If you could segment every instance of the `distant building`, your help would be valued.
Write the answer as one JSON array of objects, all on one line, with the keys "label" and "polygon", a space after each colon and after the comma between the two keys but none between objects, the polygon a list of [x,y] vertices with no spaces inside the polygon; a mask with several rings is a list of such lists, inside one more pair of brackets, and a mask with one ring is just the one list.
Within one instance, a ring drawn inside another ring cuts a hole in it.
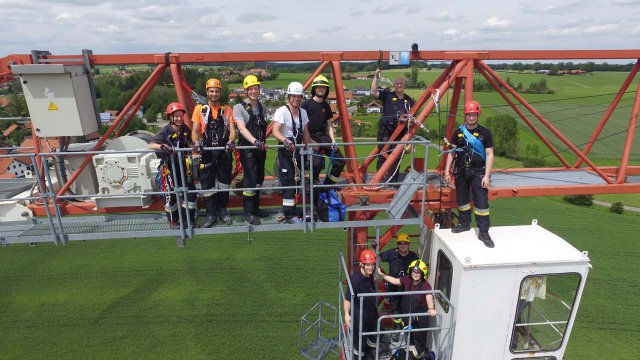
[{"label": "distant building", "polygon": [[370,103],[365,106],[366,110],[366,111],[368,114],[375,113],[381,113],[382,107],[379,103],[375,101],[371,101]]}]

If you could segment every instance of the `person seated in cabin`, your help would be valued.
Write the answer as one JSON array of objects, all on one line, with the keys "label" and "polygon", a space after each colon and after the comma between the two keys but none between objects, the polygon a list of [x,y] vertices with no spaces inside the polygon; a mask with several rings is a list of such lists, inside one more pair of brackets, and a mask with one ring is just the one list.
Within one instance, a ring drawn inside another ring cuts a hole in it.
[{"label": "person seated in cabin", "polygon": [[[205,83],[205,89],[207,96],[207,105],[196,105],[191,119],[193,124],[192,128],[193,154],[201,156],[201,164],[205,166],[200,175],[200,182],[203,190],[211,190],[204,193],[204,200],[206,208],[207,219],[202,227],[208,228],[220,222],[230,226],[233,222],[227,207],[229,202],[229,190],[231,181],[232,155],[235,148],[236,133],[232,109],[227,105],[222,105],[220,101],[222,93],[222,84],[219,79],[211,78]],[[225,147],[224,151],[203,150],[202,147]],[[215,191],[217,179],[217,188],[222,191]]]},{"label": "person seated in cabin", "polygon": [[[417,294],[413,295],[406,295],[401,303],[401,314],[418,313],[428,313],[429,317],[424,316],[414,316],[410,318],[404,318],[405,325],[411,324],[413,329],[425,329],[430,327],[429,322],[429,318],[437,315],[435,308],[434,297],[430,294]],[[428,269],[427,264],[421,260],[415,260],[409,265],[407,272],[410,274],[399,278],[384,274],[379,267],[378,272],[384,280],[394,285],[403,287],[403,291],[428,291],[432,289],[427,279]],[[428,350],[426,345],[427,339],[427,331],[421,331],[411,333],[411,345],[409,349],[412,355],[416,359],[423,359],[427,354]]]},{"label": "person seated in cabin", "polygon": [[[380,253],[380,260],[389,264],[389,274],[397,278],[403,278],[406,274],[406,270],[412,262],[419,259],[418,255],[410,249],[411,240],[408,234],[404,233],[397,234],[396,243],[396,247]],[[389,305],[391,313],[397,314],[401,306],[402,296],[390,296],[386,298]],[[403,291],[402,287],[385,282],[385,288],[387,292],[396,292]],[[402,328],[402,319],[396,318],[394,321],[394,328],[398,329]]]},{"label": "person seated in cabin", "polygon": [[302,103],[301,108],[305,109],[309,118],[309,122],[308,127],[311,139],[317,143],[331,143],[332,145],[319,146],[318,151],[319,156],[313,156],[313,167],[314,183],[318,183],[319,177],[323,167],[323,159],[322,155],[330,157],[327,175],[324,180],[324,184],[332,185],[339,181],[341,173],[346,163],[341,151],[337,146],[333,124],[333,113],[329,104],[326,100],[329,94],[330,85],[328,79],[323,75],[318,75],[313,81],[311,87],[312,98],[308,99]]},{"label": "person seated in cabin", "polygon": [[[177,187],[186,186],[188,190],[195,190],[195,186],[189,175],[190,171],[185,161],[183,164],[184,174],[180,174],[180,167],[178,155],[175,149],[191,147],[191,130],[185,123],[187,109],[181,104],[173,101],[167,107],[166,114],[169,124],[160,130],[150,141],[149,149],[161,152],[161,161],[158,171],[158,181],[165,198],[165,210],[167,218],[172,229],[180,228],[180,216],[178,212],[179,206],[176,195],[173,191]],[[187,215],[192,225],[196,228],[196,204],[197,194],[188,192],[186,204],[184,201],[181,207],[183,224],[187,225]],[[182,160],[186,159],[187,154],[183,153]],[[183,186],[183,177],[186,182]]]},{"label": "person seated in cabin", "polygon": [[[241,103],[234,105],[233,114],[238,134],[238,145],[243,146],[255,146],[255,150],[251,148],[239,150],[243,173],[243,188],[261,188],[264,181],[266,156],[268,148],[266,144],[266,133],[267,125],[265,107],[259,100],[260,92],[260,83],[256,75],[247,75],[242,82],[246,93],[246,97]],[[243,199],[244,221],[251,225],[261,225],[259,218],[269,217],[269,212],[259,208],[260,202],[260,191],[252,190],[243,190]]]},{"label": "person seated in cabin", "polygon": [[478,239],[482,241],[488,248],[493,248],[494,244],[489,233],[490,224],[489,213],[488,188],[494,159],[492,134],[489,129],[478,124],[478,119],[481,113],[481,108],[478,102],[473,100],[464,105],[464,124],[454,131],[449,144],[453,149],[448,154],[444,174],[445,181],[451,184],[451,169],[455,159],[454,173],[459,217],[459,222],[452,230],[453,234],[470,230],[471,216],[471,195],[473,193],[475,218],[479,229]]},{"label": "person seated in cabin", "polygon": [[[382,113],[378,125],[377,142],[382,144],[377,145],[380,152],[387,142],[391,140],[391,136],[398,126],[400,116],[409,112],[415,101],[408,95],[404,93],[406,81],[403,77],[398,77],[394,79],[393,84],[394,91],[390,91],[386,89],[379,90],[377,83],[381,70],[377,69],[374,76],[370,90],[372,97],[380,100],[383,106]],[[383,178],[382,182],[391,181],[396,182],[398,178],[399,158],[396,161],[387,172]],[[386,160],[385,154],[379,153],[377,159],[376,170],[380,169]],[[403,131],[393,140],[398,142],[407,131],[406,126]],[[396,145],[390,145],[387,153],[391,153]]]},{"label": "person seated in cabin", "polygon": [[[362,352],[360,349],[360,318],[362,315],[362,332],[372,332],[377,330],[377,321],[379,316],[377,306],[376,297],[372,296],[368,297],[358,297],[358,294],[375,293],[376,289],[374,283],[374,274],[376,267],[376,253],[369,249],[365,249],[360,253],[359,260],[359,268],[350,277],[351,285],[353,289],[353,294],[348,287],[343,303],[344,319],[345,325],[351,329],[351,334],[353,342],[353,352],[356,356],[369,356],[375,358],[375,350],[377,346],[376,337],[371,335],[365,337],[367,342],[362,345]],[[361,303],[362,300],[362,314],[360,313]],[[350,316],[353,308],[353,318]]]},{"label": "person seated in cabin", "polygon": [[[302,163],[303,159],[300,152],[301,149],[296,147],[297,144],[304,144],[305,150],[311,141],[307,126],[309,119],[305,110],[300,107],[304,93],[304,89],[302,84],[298,82],[291,82],[287,89],[287,104],[277,109],[274,114],[274,124],[272,136],[285,146],[278,148],[278,159],[280,166],[280,174],[278,174],[281,185],[290,187],[296,185],[304,176],[301,172]],[[294,224],[302,223],[302,220],[298,217],[295,200],[296,188],[282,189],[282,199],[284,217],[283,222]]]}]

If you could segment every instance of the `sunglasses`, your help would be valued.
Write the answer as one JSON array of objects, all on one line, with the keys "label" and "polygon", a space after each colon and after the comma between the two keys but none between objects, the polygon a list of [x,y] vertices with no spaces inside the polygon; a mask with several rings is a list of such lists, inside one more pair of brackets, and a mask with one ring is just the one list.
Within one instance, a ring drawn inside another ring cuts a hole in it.
[{"label": "sunglasses", "polygon": [[407,242],[399,242],[396,244],[401,245],[409,245],[409,243]]}]

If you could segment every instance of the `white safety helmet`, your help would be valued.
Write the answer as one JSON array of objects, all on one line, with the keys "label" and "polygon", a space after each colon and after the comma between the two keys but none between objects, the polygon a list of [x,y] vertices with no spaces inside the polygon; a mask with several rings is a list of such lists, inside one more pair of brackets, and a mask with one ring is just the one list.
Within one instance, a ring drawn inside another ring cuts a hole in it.
[{"label": "white safety helmet", "polygon": [[304,88],[302,84],[298,82],[291,82],[288,87],[287,90],[287,95],[297,95],[304,96]]}]

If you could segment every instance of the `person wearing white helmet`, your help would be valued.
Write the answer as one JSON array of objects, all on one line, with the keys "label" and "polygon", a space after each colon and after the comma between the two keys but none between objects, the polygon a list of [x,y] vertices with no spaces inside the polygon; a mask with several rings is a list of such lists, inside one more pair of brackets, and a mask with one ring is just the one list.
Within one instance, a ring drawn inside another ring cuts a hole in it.
[{"label": "person wearing white helmet", "polygon": [[[304,88],[302,84],[298,82],[291,82],[287,89],[287,104],[277,109],[274,115],[274,125],[272,134],[274,138],[278,140],[283,147],[278,148],[278,159],[280,166],[280,174],[278,174],[282,186],[295,186],[300,176],[304,176],[304,174],[300,174],[302,161],[300,154],[300,149],[295,146],[298,144],[304,143],[305,150],[311,141],[307,127],[309,119],[306,111],[300,107],[304,93]],[[296,211],[295,195],[296,189],[282,189],[284,221],[295,224],[302,222],[297,216]]]}]

